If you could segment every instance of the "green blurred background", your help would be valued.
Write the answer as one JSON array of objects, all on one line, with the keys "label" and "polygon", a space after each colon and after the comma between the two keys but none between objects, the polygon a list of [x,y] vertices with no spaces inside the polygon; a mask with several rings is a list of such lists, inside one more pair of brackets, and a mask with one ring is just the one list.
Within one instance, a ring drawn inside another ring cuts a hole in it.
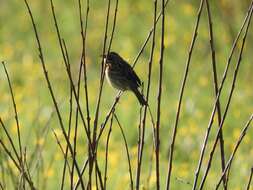
[{"label": "green blurred background", "polygon": [[[38,52],[29,16],[22,0],[0,0],[0,60],[6,62],[12,82],[21,125],[22,142],[27,148],[27,155],[29,159],[36,148],[36,160],[32,165],[32,174],[39,189],[58,189],[60,185],[63,162],[63,157],[50,128],[53,128],[63,142],[58,122],[38,57]],[[186,182],[192,183],[206,129],[210,115],[214,98],[213,81],[206,7],[204,7],[199,30],[199,35],[193,55],[183,103],[176,144],[172,182],[173,189],[192,189]],[[166,9],[164,73],[163,94],[161,120],[161,186],[164,190],[168,158],[167,152],[175,119],[179,90],[199,4],[198,0],[171,0]],[[45,55],[45,60],[64,121],[67,125],[69,109],[69,85],[56,35],[49,1],[39,0],[30,2],[39,33]],[[147,35],[152,25],[153,11],[153,0],[119,0],[119,6],[116,29],[112,45],[112,49],[132,63]],[[230,155],[233,147],[240,134],[240,132],[253,110],[253,91],[252,87],[253,79],[253,67],[252,60],[253,38],[251,25],[246,45],[231,106],[224,127],[224,136],[226,159]],[[218,77],[220,81],[233,41],[240,27],[249,5],[250,1],[222,0],[209,3],[212,11],[217,63]],[[87,64],[90,101],[93,122],[95,106],[98,94],[101,58],[106,14],[107,1],[95,0],[90,2],[90,9],[87,36]],[[73,75],[76,81],[82,48],[77,1],[55,0],[55,8],[61,33],[66,42],[69,52]],[[113,125],[109,151],[108,189],[129,189],[128,169],[123,141],[118,126]],[[123,126],[130,148],[131,160],[135,174],[137,158],[137,152],[139,105],[132,93],[125,93],[117,107],[116,112]],[[232,168],[229,184],[229,189],[238,190],[244,188],[252,165],[253,155],[252,128],[245,138],[238,152]],[[0,115],[13,136],[17,135],[12,105],[7,82],[3,68],[0,68]],[[150,158],[152,154],[152,127],[148,116],[141,181],[142,189],[155,189],[155,171],[154,164],[150,168]],[[151,109],[155,116],[156,104],[159,64],[160,25],[158,23],[157,42],[154,59],[151,88]],[[105,83],[102,96],[100,122],[104,120],[117,92]],[[150,46],[149,44],[137,63],[135,69],[143,82],[147,81],[148,62]],[[220,174],[220,152],[216,151],[213,165],[205,188],[209,189],[215,185]],[[7,187],[12,188],[9,169],[17,172],[9,159],[1,153],[0,170],[6,181]],[[222,111],[226,104],[235,65],[238,57],[234,57],[232,63],[221,99]],[[80,124],[78,138],[78,156],[80,163],[84,160],[86,151],[86,143],[83,129]],[[99,150],[99,156],[104,157],[107,130],[104,132]],[[112,27],[113,10],[110,19],[110,32]],[[216,131],[212,129],[211,136],[213,141]],[[104,163],[102,158],[99,163],[103,169]],[[81,100],[84,106],[84,95],[83,90]],[[217,117],[213,126],[217,130]],[[0,137],[6,140],[1,129]],[[116,6],[113,0],[112,7]]]}]

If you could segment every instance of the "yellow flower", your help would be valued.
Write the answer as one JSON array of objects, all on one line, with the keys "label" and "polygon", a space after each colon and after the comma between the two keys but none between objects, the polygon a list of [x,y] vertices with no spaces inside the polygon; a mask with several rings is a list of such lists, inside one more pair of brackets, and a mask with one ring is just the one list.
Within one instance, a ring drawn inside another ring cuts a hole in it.
[{"label": "yellow flower", "polygon": [[6,59],[8,59],[12,57],[13,55],[13,49],[11,45],[10,44],[6,44],[4,48],[3,49],[3,54]]},{"label": "yellow flower", "polygon": [[233,113],[234,116],[238,119],[239,119],[241,115],[241,111],[238,109],[236,109]]},{"label": "yellow flower", "polygon": [[45,140],[42,136],[41,138],[37,139],[37,143],[36,141],[37,145],[42,146],[44,144]]},{"label": "yellow flower", "polygon": [[185,15],[186,15],[190,16],[194,14],[194,7],[190,4],[186,3],[188,4],[183,4],[182,8]]},{"label": "yellow flower", "polygon": [[250,138],[247,134],[244,138],[244,143],[249,145],[251,143]]},{"label": "yellow flower", "polygon": [[138,151],[138,146],[133,146],[135,147],[131,148],[131,154],[136,155],[137,155]]},{"label": "yellow flower", "polygon": [[177,174],[175,174],[179,176],[178,177],[182,178],[186,178],[188,176],[189,172],[189,165],[187,163],[183,163],[181,164],[180,164],[176,171]]},{"label": "yellow flower", "polygon": [[51,168],[47,169],[44,173],[44,176],[47,178],[53,177],[54,175],[54,170]]},{"label": "yellow flower", "polygon": [[196,117],[199,119],[201,119],[205,116],[204,115],[203,111],[199,110],[196,110],[195,115],[196,113]]},{"label": "yellow flower", "polygon": [[150,184],[151,186],[156,183],[156,172],[154,171],[152,171],[150,178]]},{"label": "yellow flower", "polygon": [[205,76],[201,76],[199,79],[199,84],[203,87],[207,86],[209,82],[208,78]]},{"label": "yellow flower", "polygon": [[165,48],[172,46],[175,42],[175,37],[176,39],[175,35],[169,35],[171,36],[166,35],[164,41]]},{"label": "yellow flower", "polygon": [[62,160],[63,158],[63,154],[61,152],[57,151],[55,155],[55,160],[57,161],[58,160]]},{"label": "yellow flower", "polygon": [[235,129],[234,131],[233,129],[233,135],[234,139],[236,139],[237,140],[240,136],[241,131],[239,129]]},{"label": "yellow flower", "polygon": [[189,130],[190,134],[198,134],[199,132],[199,130],[195,122],[194,121],[190,121],[189,124]]},{"label": "yellow flower", "polygon": [[[17,128],[16,121],[13,121],[11,125],[11,133],[14,134],[12,135],[17,134]],[[19,123],[19,129],[21,130],[22,127]]]},{"label": "yellow flower", "polygon": [[111,166],[114,167],[118,164],[119,160],[119,154],[118,153],[120,152],[115,151],[111,151],[109,155],[109,161]]}]

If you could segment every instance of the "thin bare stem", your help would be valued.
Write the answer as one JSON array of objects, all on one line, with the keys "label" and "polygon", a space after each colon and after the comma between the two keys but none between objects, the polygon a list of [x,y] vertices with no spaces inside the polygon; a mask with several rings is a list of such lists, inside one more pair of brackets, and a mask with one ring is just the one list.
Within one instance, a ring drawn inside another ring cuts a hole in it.
[{"label": "thin bare stem", "polygon": [[[87,167],[89,160],[89,158],[87,158],[84,162],[83,166],[81,170],[81,175],[82,177]],[[79,188],[80,183],[80,179],[78,177],[78,179],[73,189],[73,190],[77,190],[78,186]]]},{"label": "thin bare stem", "polygon": [[246,189],[246,190],[250,190],[251,183],[253,176],[253,168],[252,166],[250,176],[248,182]]},{"label": "thin bare stem", "polygon": [[[100,108],[100,104],[102,95],[104,80],[105,72],[103,56],[102,56],[101,63],[100,83],[97,102],[95,112],[94,124],[93,129],[93,138],[92,147],[93,155],[90,162],[89,167],[89,183],[88,183],[91,190],[91,183],[92,183],[91,179],[93,168],[93,163],[96,158],[97,134],[97,129],[99,114]],[[103,55],[105,54],[107,40],[107,36],[109,23],[109,16],[111,5],[111,0],[108,0],[106,16],[106,20],[104,36],[103,43],[102,55]],[[113,29],[115,26],[114,24]],[[116,10],[114,11],[117,12]],[[116,17],[116,13],[115,14]],[[114,19],[116,19],[115,17]],[[111,37],[113,37],[112,35]],[[116,8],[117,10],[117,7]]]},{"label": "thin bare stem", "polygon": [[22,170],[18,163],[14,158],[9,150],[0,138],[0,145],[1,145],[8,156],[12,161],[16,167],[19,171],[20,172],[22,173],[25,179],[28,183],[30,187],[32,190],[36,190],[35,185],[34,187],[33,180],[32,182],[25,171],[23,173],[23,168]]},{"label": "thin bare stem", "polygon": [[106,144],[105,160],[105,164],[104,179],[104,189],[106,190],[107,175],[108,163],[108,158],[109,146],[109,142],[112,129],[113,119],[113,117],[111,117],[110,125],[109,130],[107,137]]},{"label": "thin bare stem", "polygon": [[242,131],[238,140],[237,141],[237,142],[227,163],[226,162],[226,166],[223,172],[222,173],[221,177],[220,177],[217,185],[216,186],[216,190],[218,190],[218,189],[220,185],[222,180],[226,174],[227,173],[229,173],[230,169],[231,168],[234,157],[244,137],[247,133],[247,131],[250,126],[251,122],[253,119],[253,114],[251,114],[251,115],[245,126]]},{"label": "thin bare stem", "polygon": [[[136,175],[136,187],[139,188],[140,178],[142,161],[142,157],[144,146],[146,120],[148,105],[150,89],[151,80],[152,70],[153,57],[154,53],[156,32],[156,23],[157,5],[157,0],[155,0],[154,3],[154,7],[153,26],[153,32],[152,43],[150,53],[148,71],[148,77],[146,97],[147,105],[145,105],[144,110],[142,121],[142,125],[139,127],[142,127],[142,130],[139,131],[143,133],[139,133],[140,141],[139,139],[138,154],[138,159]],[[142,137],[140,136],[141,134],[142,136]]]},{"label": "thin bare stem", "polygon": [[175,124],[173,130],[172,141],[170,146],[170,150],[168,168],[168,173],[166,185],[167,190],[171,189],[170,188],[170,184],[172,169],[173,158],[174,152],[175,143],[176,139],[177,131],[179,120],[180,115],[181,111],[182,100],[183,100],[184,91],[188,75],[190,65],[192,56],[192,54],[196,40],[198,35],[198,31],[199,25],[200,20],[203,7],[203,4],[204,0],[200,0],[200,5],[198,11],[197,17],[193,34],[191,44],[189,49],[188,56],[186,63],[183,80],[182,83],[179,95],[179,100],[177,109],[176,116]]},{"label": "thin bare stem", "polygon": [[96,172],[96,176],[98,176],[98,178],[100,187],[99,189],[97,184],[97,189],[105,190],[104,189],[104,188],[103,184],[101,170],[100,172],[99,166],[97,160],[97,158],[95,162]]},{"label": "thin bare stem", "polygon": [[[69,141],[70,139],[71,130],[72,116],[73,99],[73,92],[71,84],[70,85],[70,95],[69,104],[70,106],[69,111],[68,126],[68,130],[67,134]],[[64,186],[66,170],[66,167],[68,160],[67,160],[69,149],[67,145],[65,151],[64,156],[65,154],[64,159],[64,163],[62,175],[61,188],[61,190],[63,190]],[[63,39],[64,50],[66,55],[69,68],[71,71],[70,65],[68,53],[66,45],[64,40]],[[70,170],[70,175],[74,176],[73,175],[73,173],[70,169],[69,172]],[[74,163],[73,166],[74,168]]]},{"label": "thin bare stem", "polygon": [[133,181],[132,170],[130,158],[129,150],[126,138],[122,125],[121,125],[117,116],[114,112],[113,114],[114,116],[120,129],[124,142],[126,150],[128,163],[129,174],[130,180],[130,184],[131,190],[135,189],[134,188],[133,185]]},{"label": "thin bare stem", "polygon": [[[80,171],[78,165],[74,156],[73,157],[74,153],[71,144],[67,136],[67,133],[66,133],[60,112],[57,101],[56,100],[48,74],[48,72],[45,64],[42,47],[41,44],[35,23],[31,10],[27,1],[28,0],[24,0],[25,3],[31,20],[34,31],[35,36],[38,47],[39,52],[39,56],[44,74],[48,87],[53,103],[56,110],[56,111],[61,129],[66,142],[69,147],[72,158],[75,164],[76,170],[77,168],[79,179],[80,177]],[[81,183],[83,188],[84,188],[84,184],[82,178],[81,179]]]},{"label": "thin bare stem", "polygon": [[23,167],[23,158],[22,147],[20,131],[20,127],[18,115],[16,103],[14,96],[14,95],[10,79],[9,75],[4,62],[2,60],[2,64],[4,68],[4,69],[7,79],[8,83],[11,96],[14,110],[15,116],[16,125],[17,129],[18,137],[19,153],[19,157],[20,157],[19,161],[21,166],[21,169],[25,169]]},{"label": "thin bare stem", "polygon": [[[97,137],[96,138],[97,126],[99,115],[100,102],[101,100],[102,92],[104,80],[105,71],[104,66],[104,61],[102,56],[101,67],[101,72],[100,85],[98,98],[96,107],[94,123],[93,138],[93,143],[96,143],[95,141]],[[107,40],[107,36],[109,21],[109,16],[111,4],[111,0],[108,0],[108,3],[106,17],[106,23],[105,27],[104,40],[102,54],[103,56],[105,53],[106,44]],[[96,144],[92,145],[94,146]]]},{"label": "thin bare stem", "polygon": [[[151,37],[153,32],[154,32],[155,26],[154,24],[151,29],[150,29],[148,34],[145,40],[136,57],[133,62],[132,67],[134,68],[139,58],[143,52]],[[162,10],[161,10],[156,19],[155,24],[157,24],[157,23],[161,17],[162,13]],[[166,0],[165,5],[164,3],[164,7],[165,9],[167,5],[170,1],[171,0]]]},{"label": "thin bare stem", "polygon": [[65,53],[64,54],[64,49],[61,36],[58,25],[56,16],[54,7],[53,0],[50,0],[51,10],[52,10],[53,18],[57,35],[58,40],[62,55],[64,62],[65,67],[68,77],[68,78],[73,90],[75,100],[80,114],[83,125],[85,130],[89,145],[91,146],[91,140],[88,134],[88,132],[85,120],[81,108],[78,97],[72,77],[71,72],[69,68],[67,63],[67,59]]},{"label": "thin bare stem", "polygon": [[[205,0],[206,4],[207,11],[208,17],[209,31],[210,41],[210,45],[212,57],[212,69],[213,73],[214,83],[215,96],[217,96],[218,92],[218,81],[216,65],[216,57],[215,48],[213,31],[212,22],[212,17],[210,8],[209,4],[209,0]],[[219,135],[220,148],[221,158],[221,166],[223,172],[225,168],[225,160],[224,141],[223,136],[222,129]],[[218,124],[219,126],[221,122],[221,118],[222,114],[221,113],[220,102],[218,99],[217,104],[217,112],[218,120]],[[223,182],[224,190],[227,190],[226,181],[226,176],[223,177]]]},{"label": "thin bare stem", "polygon": [[[86,7],[85,26],[83,30],[82,8],[80,0],[78,0],[79,15],[81,31],[82,43],[82,52],[80,68],[79,72],[78,87],[78,94],[79,96],[80,88],[81,70],[83,66],[84,82],[85,95],[86,105],[87,120],[88,128],[88,134],[90,139],[91,139],[91,135],[90,118],[89,104],[88,85],[87,79],[86,62],[86,45],[87,31],[89,15],[89,0],[86,1]],[[75,136],[74,140],[75,139],[74,143],[76,144],[77,125],[78,121],[78,112],[77,115],[76,119]],[[92,157],[92,150],[90,146],[88,146],[89,161]],[[90,161],[89,167],[92,167],[92,165]]]},{"label": "thin bare stem", "polygon": [[251,21],[253,9],[252,3],[250,10],[250,12],[246,29],[245,33],[243,37],[242,44],[239,55],[236,67],[233,75],[233,79],[229,96],[225,109],[222,119],[221,123],[219,126],[219,127],[218,131],[216,135],[215,142],[211,150],[210,155],[208,161],[207,167],[202,178],[202,179],[199,190],[203,189],[204,185],[206,179],[212,163],[212,159],[214,154],[217,143],[218,142],[219,134],[222,128],[225,121],[226,117],[230,104],[234,90],[238,72],[240,67],[241,62],[244,48],[248,32]]},{"label": "thin bare stem", "polygon": [[159,190],[160,188],[160,168],[159,170],[160,164],[160,126],[161,108],[161,100],[162,92],[163,74],[163,65],[164,53],[164,49],[165,23],[164,0],[161,1],[162,11],[162,16],[161,31],[161,44],[160,51],[159,70],[159,82],[158,87],[157,106],[157,114],[156,118],[157,118],[156,122],[155,139],[156,145],[155,143],[155,148],[156,174],[156,189]]},{"label": "thin bare stem", "polygon": [[55,137],[57,144],[58,144],[61,151],[64,157],[64,160],[66,160],[66,163],[68,167],[69,173],[71,171],[70,168],[69,162],[68,161],[67,156],[63,148],[57,135],[53,129],[52,130],[52,131]]},{"label": "thin bare stem", "polygon": [[[219,86],[218,92],[216,96],[216,98],[214,102],[212,112],[209,121],[203,144],[201,151],[199,160],[197,168],[195,174],[195,176],[192,190],[195,190],[197,186],[197,183],[200,172],[201,167],[203,162],[204,154],[206,149],[207,143],[214,119],[215,111],[216,111],[217,103],[220,97],[220,95],[227,77],[227,75],[231,62],[236,47],[242,32],[245,26],[249,16],[250,7],[248,11],[248,12],[237,35],[232,46],[225,69],[223,75],[222,80]],[[252,6],[252,3],[251,4]]]},{"label": "thin bare stem", "polygon": [[1,118],[0,119],[0,123],[2,128],[3,128],[6,135],[10,143],[13,150],[18,161],[20,162],[20,158],[16,149],[13,141],[8,131],[3,122]]}]

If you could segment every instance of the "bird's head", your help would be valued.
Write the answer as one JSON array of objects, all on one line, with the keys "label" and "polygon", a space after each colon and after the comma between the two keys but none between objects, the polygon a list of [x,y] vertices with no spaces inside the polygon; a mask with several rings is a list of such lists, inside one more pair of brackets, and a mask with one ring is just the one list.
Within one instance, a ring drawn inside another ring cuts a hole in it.
[{"label": "bird's head", "polygon": [[105,63],[106,63],[106,65],[110,66],[114,66],[118,64],[120,62],[121,58],[116,52],[110,52],[106,55],[103,55]]}]

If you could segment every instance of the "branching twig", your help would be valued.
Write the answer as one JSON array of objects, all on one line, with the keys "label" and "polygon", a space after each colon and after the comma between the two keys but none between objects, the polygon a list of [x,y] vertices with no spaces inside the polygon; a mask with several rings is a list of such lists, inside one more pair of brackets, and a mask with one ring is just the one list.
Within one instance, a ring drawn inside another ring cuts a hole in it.
[{"label": "branching twig", "polygon": [[32,190],[36,190],[35,185],[34,187],[33,180],[32,182],[25,171],[23,173],[23,168],[22,170],[18,163],[14,158],[9,150],[0,138],[0,145],[1,145],[8,156],[12,161],[16,167],[19,171],[20,172],[22,173],[25,179],[28,183],[30,187]]}]

